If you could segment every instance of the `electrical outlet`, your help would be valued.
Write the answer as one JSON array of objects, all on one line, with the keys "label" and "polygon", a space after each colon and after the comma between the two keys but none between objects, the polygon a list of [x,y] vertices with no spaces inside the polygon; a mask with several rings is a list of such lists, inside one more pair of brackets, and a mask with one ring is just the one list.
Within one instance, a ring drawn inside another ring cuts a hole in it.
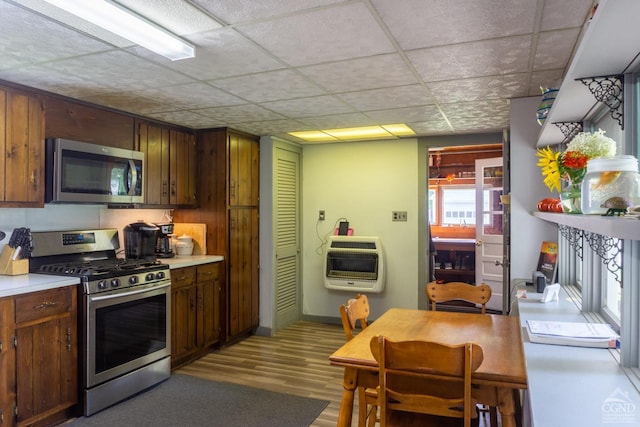
[{"label": "electrical outlet", "polygon": [[320,221],[324,221],[325,219],[325,210],[319,210],[319,215],[318,220]]},{"label": "electrical outlet", "polygon": [[392,211],[392,221],[401,222],[406,222],[407,220],[407,211]]}]

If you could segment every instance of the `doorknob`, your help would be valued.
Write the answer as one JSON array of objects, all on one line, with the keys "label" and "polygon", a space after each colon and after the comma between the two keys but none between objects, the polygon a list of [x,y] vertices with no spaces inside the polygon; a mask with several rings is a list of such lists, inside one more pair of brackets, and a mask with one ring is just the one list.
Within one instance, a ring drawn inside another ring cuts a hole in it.
[{"label": "doorknob", "polygon": [[476,246],[482,246],[483,242],[480,240],[476,240],[475,245]]},{"label": "doorknob", "polygon": [[495,260],[494,263],[496,266],[502,266],[504,265],[502,261],[498,260]]}]

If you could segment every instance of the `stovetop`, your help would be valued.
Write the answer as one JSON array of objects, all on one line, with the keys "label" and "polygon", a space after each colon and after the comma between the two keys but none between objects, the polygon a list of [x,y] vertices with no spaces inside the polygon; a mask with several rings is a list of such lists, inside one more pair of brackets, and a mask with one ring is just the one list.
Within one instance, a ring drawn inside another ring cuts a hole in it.
[{"label": "stovetop", "polygon": [[169,265],[160,263],[155,259],[124,259],[116,256],[119,245],[118,232],[114,229],[98,229],[94,230],[84,230],[41,232],[32,233],[34,245],[32,255],[30,259],[30,272],[34,273],[77,277],[81,279],[86,294],[144,285],[162,284],[170,280]]},{"label": "stovetop", "polygon": [[46,264],[41,265],[38,272],[43,274],[64,275],[86,278],[90,280],[94,280],[98,278],[103,278],[123,276],[143,272],[149,272],[157,270],[166,269],[167,266],[154,260],[122,259],[117,258],[111,259],[93,260],[81,262],[66,262]]}]

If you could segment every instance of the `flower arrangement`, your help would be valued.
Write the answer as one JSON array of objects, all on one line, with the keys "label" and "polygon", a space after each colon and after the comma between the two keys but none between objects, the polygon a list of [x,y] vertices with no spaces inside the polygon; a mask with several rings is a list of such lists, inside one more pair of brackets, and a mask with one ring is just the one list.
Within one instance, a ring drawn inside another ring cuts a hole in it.
[{"label": "flower arrangement", "polygon": [[608,157],[616,155],[616,142],[612,139],[604,135],[605,131],[600,129],[595,132],[580,132],[573,138],[564,151],[554,151],[549,147],[538,149],[536,155],[539,159],[537,166],[541,167],[541,172],[544,178],[544,184],[548,187],[550,191],[561,191],[561,183],[563,180],[571,184],[579,184],[583,179],[586,172],[587,161],[593,158],[600,157]]}]

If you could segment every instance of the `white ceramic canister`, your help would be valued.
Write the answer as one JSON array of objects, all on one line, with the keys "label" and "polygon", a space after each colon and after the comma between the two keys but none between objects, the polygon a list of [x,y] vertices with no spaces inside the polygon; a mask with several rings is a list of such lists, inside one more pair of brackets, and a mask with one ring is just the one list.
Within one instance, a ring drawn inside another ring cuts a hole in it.
[{"label": "white ceramic canister", "polygon": [[187,235],[183,235],[176,238],[177,242],[174,245],[178,256],[191,256],[193,252],[194,245],[193,241],[191,237]]},{"label": "white ceramic canister", "polygon": [[638,171],[638,160],[633,156],[624,155],[619,156],[596,158],[587,161],[587,171],[581,187],[581,208],[583,214],[605,214],[609,208],[604,206],[606,201],[614,197],[622,198],[632,205],[640,205],[640,175]]}]

